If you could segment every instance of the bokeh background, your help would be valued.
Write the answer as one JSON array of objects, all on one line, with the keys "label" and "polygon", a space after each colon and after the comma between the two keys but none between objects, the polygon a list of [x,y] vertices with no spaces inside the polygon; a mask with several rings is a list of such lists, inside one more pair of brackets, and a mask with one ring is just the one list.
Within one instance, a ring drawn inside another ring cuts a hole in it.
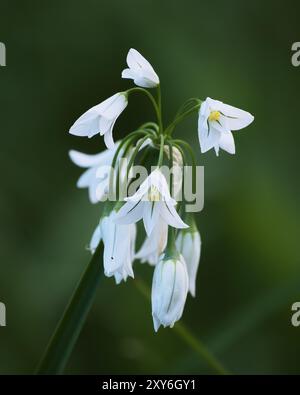
[{"label": "bokeh background", "polygon": [[[205,165],[205,209],[196,216],[203,241],[203,251],[198,278],[196,299],[188,298],[182,322],[232,371],[239,374],[269,373],[300,373],[300,329],[291,325],[291,304],[300,299],[299,223],[299,131],[300,69],[291,65],[291,43],[300,40],[299,21],[300,6],[298,1],[248,1],[156,0],[14,1],[0,1],[0,40],[7,46],[7,66],[0,68],[1,165],[0,224],[0,300],[7,306],[7,327],[0,327],[0,373],[32,373],[69,298],[90,257],[85,248],[99,217],[100,208],[89,203],[86,190],[76,190],[75,183],[82,171],[69,162],[68,152],[71,148],[94,154],[105,148],[102,139],[95,137],[90,140],[69,135],[67,131],[74,120],[86,110],[116,92],[132,86],[131,82],[120,78],[128,49],[134,47],[150,60],[161,79],[165,122],[170,120],[181,103],[189,97],[212,97],[248,110],[255,115],[255,122],[248,128],[236,134],[237,155],[231,156],[223,151],[218,159],[212,151],[202,156],[198,146],[196,116],[184,123],[180,130],[196,150],[199,164]],[[117,287],[113,280],[104,278],[100,285],[95,302],[66,370],[67,374],[132,373],[211,373],[205,362],[170,329],[153,332],[150,304],[140,295],[132,280]],[[118,139],[145,121],[154,117],[146,99],[135,96],[117,123],[114,134]],[[137,262],[134,271],[150,285],[152,269]]]}]

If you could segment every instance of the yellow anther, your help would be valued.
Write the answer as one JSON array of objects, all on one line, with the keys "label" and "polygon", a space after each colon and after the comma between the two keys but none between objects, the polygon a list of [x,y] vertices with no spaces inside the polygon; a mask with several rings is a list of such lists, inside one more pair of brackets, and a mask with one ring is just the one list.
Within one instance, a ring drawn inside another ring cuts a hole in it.
[{"label": "yellow anther", "polygon": [[148,197],[150,201],[159,201],[160,199],[160,192],[158,190],[155,186],[151,186],[151,188],[148,194]]},{"label": "yellow anther", "polygon": [[221,115],[219,111],[211,111],[211,112],[208,118],[209,121],[219,121]]}]

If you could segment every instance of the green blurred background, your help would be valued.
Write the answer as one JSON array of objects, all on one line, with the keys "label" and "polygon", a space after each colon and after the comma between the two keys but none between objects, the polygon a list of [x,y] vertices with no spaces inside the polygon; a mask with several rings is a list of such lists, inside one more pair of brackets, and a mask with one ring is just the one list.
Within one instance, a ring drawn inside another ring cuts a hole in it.
[{"label": "green blurred background", "polygon": [[[196,116],[185,123],[179,129],[196,149],[199,164],[205,165],[205,208],[197,217],[203,241],[203,252],[198,278],[196,299],[188,298],[182,322],[234,373],[300,373],[300,329],[291,326],[291,304],[300,299],[299,223],[299,131],[300,69],[291,65],[291,44],[300,40],[299,19],[300,6],[298,1],[233,1],[159,0],[13,1],[0,1],[0,40],[7,46],[7,67],[0,67],[1,164],[0,227],[0,300],[7,306],[7,327],[0,328],[0,373],[32,373],[42,353],[72,291],[91,257],[85,247],[99,218],[99,207],[89,204],[86,190],[77,190],[74,183],[82,172],[69,161],[67,153],[71,148],[94,154],[105,147],[101,138],[95,137],[90,140],[69,135],[67,131],[76,118],[89,108],[116,92],[133,85],[120,77],[128,49],[134,47],[150,60],[161,79],[165,121],[169,121],[181,103],[189,97],[212,97],[249,111],[255,115],[255,121],[249,128],[235,134],[237,153],[234,157],[222,151],[218,159],[212,151],[202,156],[198,146]],[[211,373],[205,362],[170,329],[153,332],[150,304],[140,295],[132,280],[117,287],[113,280],[104,278],[100,285],[94,305],[66,370],[70,374],[93,373]],[[152,111],[146,99],[135,96],[117,124],[114,133],[116,138],[123,136],[144,121],[153,119]],[[152,269],[136,263],[135,272],[150,284]]]}]

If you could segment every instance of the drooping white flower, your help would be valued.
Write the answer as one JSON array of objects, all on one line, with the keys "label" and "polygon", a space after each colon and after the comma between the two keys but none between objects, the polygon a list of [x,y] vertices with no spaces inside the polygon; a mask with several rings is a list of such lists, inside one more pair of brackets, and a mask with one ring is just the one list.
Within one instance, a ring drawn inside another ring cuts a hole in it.
[{"label": "drooping white flower", "polygon": [[127,63],[129,68],[122,70],[122,78],[129,79],[133,79],[135,84],[138,86],[146,88],[153,88],[159,85],[159,78],[151,65],[138,51],[134,49],[130,49],[127,55]]},{"label": "drooping white flower", "polygon": [[99,133],[104,136],[104,141],[108,149],[112,149],[114,146],[112,131],[116,120],[126,107],[128,103],[126,92],[118,92],[101,103],[93,107],[80,116],[70,129],[68,133],[78,136],[86,136],[90,138]]},{"label": "drooping white flower", "polygon": [[159,219],[151,232],[150,236],[147,236],[139,251],[136,254],[135,258],[140,260],[142,263],[147,262],[151,265],[156,265],[160,256],[164,250],[167,244],[168,232],[168,226],[166,222],[160,219]]},{"label": "drooping white flower", "polygon": [[160,325],[173,327],[174,323],[180,319],[182,315],[188,291],[188,275],[186,265],[181,254],[177,257],[171,258],[165,258],[161,256],[159,263],[156,265],[153,278],[152,289],[152,313],[155,332],[159,329]]},{"label": "drooping white flower", "polygon": [[166,179],[160,170],[157,169],[152,172],[140,186],[136,193],[132,197],[125,198],[126,202],[120,209],[116,218],[117,223],[124,224],[134,223],[143,218],[145,229],[149,237],[154,227],[160,219],[170,226],[177,228],[184,228],[189,227],[182,221],[175,208],[176,202],[170,195]]},{"label": "drooping white flower", "polygon": [[116,142],[114,150],[106,150],[98,154],[92,155],[85,154],[75,150],[70,150],[69,153],[70,159],[79,167],[87,169],[80,177],[77,182],[77,188],[88,188],[89,194],[89,198],[92,203],[96,203],[100,201],[104,195],[108,192],[110,169],[111,164],[116,150],[120,142]]},{"label": "drooping white flower", "polygon": [[105,213],[100,220],[99,224],[93,234],[90,244],[90,249],[93,253],[101,240],[103,240],[104,246],[103,262],[105,275],[109,277],[114,276],[117,284],[119,284],[123,279],[125,282],[128,276],[134,277],[132,266],[135,254],[136,224],[124,225],[120,225],[115,223],[116,210],[113,210],[109,213]]},{"label": "drooping white flower", "polygon": [[189,290],[191,295],[195,297],[196,289],[196,278],[199,264],[200,260],[201,250],[201,241],[200,234],[197,229],[195,225],[194,226],[190,226],[190,228],[179,231],[176,241],[176,246],[178,250],[184,258],[186,265],[188,273],[189,281]]},{"label": "drooping white flower", "polygon": [[220,101],[207,98],[201,105],[198,121],[198,134],[201,150],[202,153],[206,152],[212,148],[214,148],[217,155],[218,155],[220,147],[221,148],[231,154],[235,154],[235,146],[233,136],[231,132],[233,130],[239,130],[249,125],[255,118],[250,113],[223,103]]}]

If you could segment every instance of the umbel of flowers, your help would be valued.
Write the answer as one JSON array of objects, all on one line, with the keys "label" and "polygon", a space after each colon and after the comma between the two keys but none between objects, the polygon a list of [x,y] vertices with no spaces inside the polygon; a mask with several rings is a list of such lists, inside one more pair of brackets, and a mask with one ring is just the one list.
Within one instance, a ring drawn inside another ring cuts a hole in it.
[{"label": "umbel of flowers", "polygon": [[[152,290],[152,313],[155,332],[160,327],[172,326],[181,318],[188,292],[195,297],[196,289],[196,278],[201,252],[201,238],[195,222],[194,214],[186,212],[184,201],[176,202],[176,191],[184,188],[183,176],[171,177],[168,183],[161,167],[166,164],[171,167],[175,164],[182,166],[189,164],[196,166],[193,151],[188,142],[173,138],[173,133],[177,125],[194,112],[198,114],[198,137],[202,154],[213,148],[218,156],[220,148],[231,154],[235,154],[235,145],[232,132],[248,126],[254,118],[250,113],[210,98],[203,101],[197,98],[188,99],[179,110],[171,123],[164,128],[162,120],[160,82],[159,78],[150,63],[135,49],[130,49],[127,56],[127,67],[122,73],[122,78],[132,79],[137,86],[123,92],[119,92],[93,107],[80,116],[70,129],[71,134],[84,137],[103,136],[107,150],[93,156],[72,150],[69,154],[72,161],[84,170],[76,185],[80,188],[88,188],[91,203],[100,203],[102,210],[100,219],[91,239],[89,248],[93,254],[102,241],[104,245],[103,263],[105,276],[114,277],[117,284],[129,277],[134,278],[133,261],[147,262],[154,267]],[[134,93],[146,94],[155,110],[156,122],[147,122],[115,143],[112,131],[118,118],[127,107],[130,97]],[[128,176],[135,164],[146,166],[152,165],[152,170],[133,193],[121,200],[120,191],[128,191]],[[136,245],[138,227],[143,221],[144,239],[138,249]],[[156,89],[156,96],[151,93],[152,89]],[[108,199],[113,194],[117,199]],[[110,172],[102,170],[109,168]]]}]

